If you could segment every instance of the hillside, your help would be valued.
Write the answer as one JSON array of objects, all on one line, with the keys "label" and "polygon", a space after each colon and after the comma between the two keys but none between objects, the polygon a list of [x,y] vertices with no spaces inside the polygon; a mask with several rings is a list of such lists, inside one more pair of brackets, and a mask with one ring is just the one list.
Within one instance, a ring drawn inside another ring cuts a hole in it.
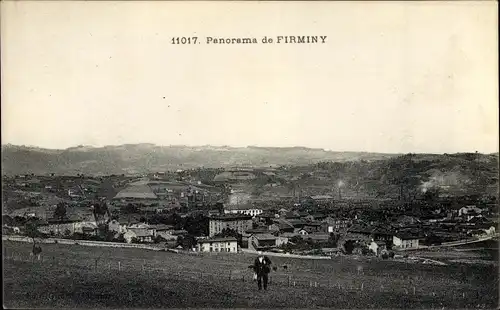
[{"label": "hillside", "polygon": [[82,173],[91,175],[98,174],[131,174],[182,169],[202,167],[227,167],[239,165],[254,166],[295,165],[306,165],[324,161],[332,161],[339,162],[363,160],[370,161],[393,157],[395,154],[383,154],[356,152],[334,152],[321,149],[310,149],[302,147],[275,148],[253,147],[224,147],[202,146],[198,147],[182,146],[158,146],[151,144],[129,144],[117,146],[93,147],[82,146],[59,150],[45,149],[32,147],[9,145],[2,145],[2,171],[4,175],[33,173],[38,174],[56,173],[61,174],[75,174]]},{"label": "hillside", "polygon": [[375,197],[397,197],[402,193],[406,197],[421,197],[427,195],[452,196],[471,195],[487,195],[498,196],[498,188],[499,158],[498,153],[488,155],[469,153],[460,153],[456,154],[433,155],[421,154],[410,154],[399,156],[384,160],[368,162],[364,161],[340,163],[330,162],[323,162],[305,166],[288,167],[287,174],[295,178],[295,187],[310,190],[316,186],[315,193],[322,190],[326,193],[337,195],[339,187],[343,196],[358,197],[362,196]]}]

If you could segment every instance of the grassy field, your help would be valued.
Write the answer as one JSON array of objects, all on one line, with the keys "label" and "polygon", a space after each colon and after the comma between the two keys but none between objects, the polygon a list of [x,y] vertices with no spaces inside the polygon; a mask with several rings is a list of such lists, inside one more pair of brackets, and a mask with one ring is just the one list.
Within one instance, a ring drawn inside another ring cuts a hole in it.
[{"label": "grassy field", "polygon": [[496,266],[451,264],[447,266],[417,265],[374,259],[357,260],[339,257],[328,261],[318,261],[272,257],[273,263],[280,267],[285,263],[289,266],[288,270],[279,269],[271,274],[271,284],[269,292],[257,292],[255,283],[251,281],[252,272],[247,268],[254,257],[246,255],[208,255],[200,256],[133,249],[108,248],[43,244],[43,261],[20,261],[21,257],[27,258],[31,245],[6,241],[3,246],[4,268],[4,305],[10,308],[57,308],[74,307],[97,308],[103,307],[120,308],[214,307],[287,308],[316,308],[320,307],[357,308],[497,308],[498,272]]}]

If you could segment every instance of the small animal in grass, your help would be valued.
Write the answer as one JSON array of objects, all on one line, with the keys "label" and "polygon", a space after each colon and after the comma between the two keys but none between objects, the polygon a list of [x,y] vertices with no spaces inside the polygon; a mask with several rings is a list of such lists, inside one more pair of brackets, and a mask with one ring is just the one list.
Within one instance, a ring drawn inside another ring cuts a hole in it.
[{"label": "small animal in grass", "polygon": [[281,267],[285,270],[289,269],[287,268],[289,267],[285,264]]},{"label": "small animal in grass", "polygon": [[275,271],[276,273],[277,269],[277,266],[273,266],[272,268],[274,272]]}]

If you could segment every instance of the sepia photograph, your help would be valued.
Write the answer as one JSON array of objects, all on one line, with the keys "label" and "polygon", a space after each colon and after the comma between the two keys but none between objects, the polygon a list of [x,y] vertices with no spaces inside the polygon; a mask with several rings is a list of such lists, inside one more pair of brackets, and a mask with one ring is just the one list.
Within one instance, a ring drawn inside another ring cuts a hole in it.
[{"label": "sepia photograph", "polygon": [[499,309],[499,105],[498,76],[498,2],[492,1],[21,1],[1,1],[1,80],[2,268],[4,309],[162,309],[166,308],[257,309]]}]

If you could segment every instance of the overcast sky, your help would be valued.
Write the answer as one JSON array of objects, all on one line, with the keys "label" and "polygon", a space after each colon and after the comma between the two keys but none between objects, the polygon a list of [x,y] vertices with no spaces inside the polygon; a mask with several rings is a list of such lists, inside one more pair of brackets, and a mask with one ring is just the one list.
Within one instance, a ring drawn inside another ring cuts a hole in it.
[{"label": "overcast sky", "polygon": [[[33,145],[50,148],[64,148],[81,144],[98,146],[134,143],[213,145],[305,146],[345,151],[450,153],[464,151],[498,152],[498,106],[497,15],[496,2],[458,3],[361,3],[293,2],[289,3],[127,2],[4,2],[2,6],[2,143]],[[325,44],[205,45],[204,37],[273,37],[303,35],[328,36]],[[170,41],[173,36],[198,36],[202,45],[171,45]]]}]

